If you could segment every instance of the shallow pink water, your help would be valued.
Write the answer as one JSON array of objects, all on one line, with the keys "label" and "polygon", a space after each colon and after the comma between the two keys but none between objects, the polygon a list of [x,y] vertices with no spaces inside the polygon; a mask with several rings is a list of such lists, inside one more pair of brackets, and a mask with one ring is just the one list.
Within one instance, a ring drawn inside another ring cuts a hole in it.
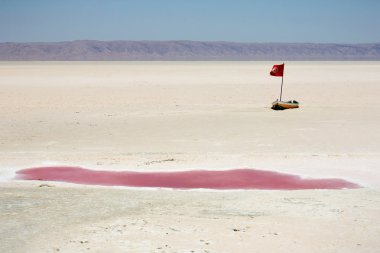
[{"label": "shallow pink water", "polygon": [[329,189],[360,188],[357,184],[340,179],[304,179],[296,175],[287,174],[261,170],[249,169],[235,169],[219,171],[199,170],[195,170],[176,172],[145,172],[123,171],[101,171],[85,169],[80,167],[38,167],[17,171],[16,179],[29,180],[56,181],[66,182],[91,185],[116,186],[147,187],[158,187],[188,189],[198,188],[219,189],[259,189],[282,190],[315,189]]}]

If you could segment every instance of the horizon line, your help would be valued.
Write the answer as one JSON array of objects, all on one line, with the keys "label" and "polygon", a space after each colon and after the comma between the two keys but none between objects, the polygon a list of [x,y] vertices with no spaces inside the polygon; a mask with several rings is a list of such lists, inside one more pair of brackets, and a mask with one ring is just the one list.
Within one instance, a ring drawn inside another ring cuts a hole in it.
[{"label": "horizon line", "polygon": [[121,39],[113,40],[108,40],[86,39],[78,39],[74,40],[50,41],[23,41],[25,42],[17,41],[0,41],[0,44],[6,44],[11,43],[16,44],[20,44],[55,43],[81,42],[87,42],[85,41],[92,42],[189,42],[212,43],[224,43],[247,44],[315,44],[336,45],[361,45],[376,44],[380,44],[380,42],[363,42],[357,43],[353,42],[347,43],[349,42],[243,42],[239,41],[217,40],[188,40],[184,39],[176,40],[119,40]]}]

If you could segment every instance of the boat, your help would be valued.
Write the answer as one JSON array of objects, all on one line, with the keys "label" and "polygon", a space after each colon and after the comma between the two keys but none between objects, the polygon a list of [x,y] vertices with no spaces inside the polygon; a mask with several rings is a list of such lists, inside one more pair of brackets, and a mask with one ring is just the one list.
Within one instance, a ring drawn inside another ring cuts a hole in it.
[{"label": "boat", "polygon": [[279,110],[292,109],[299,108],[299,102],[295,101],[297,100],[283,101],[279,101],[278,99],[272,103],[272,107],[270,107],[274,110]]},{"label": "boat", "polygon": [[271,109],[275,110],[279,110],[292,109],[299,108],[299,102],[298,102],[295,100],[286,101],[282,101],[283,80],[284,72],[284,65],[286,64],[282,63],[284,64],[274,65],[271,70],[270,73],[271,76],[282,77],[281,85],[280,98],[273,102],[272,105]]}]

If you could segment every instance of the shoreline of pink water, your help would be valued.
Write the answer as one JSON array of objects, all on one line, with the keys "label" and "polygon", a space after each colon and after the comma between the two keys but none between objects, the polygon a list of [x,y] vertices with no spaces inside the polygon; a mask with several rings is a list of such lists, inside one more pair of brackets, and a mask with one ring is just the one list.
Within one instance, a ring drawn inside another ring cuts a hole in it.
[{"label": "shoreline of pink water", "polygon": [[143,187],[168,188],[181,189],[215,189],[220,190],[243,189],[278,190],[326,189],[351,189],[360,188],[360,185],[341,179],[334,178],[316,179],[302,178],[296,175],[247,168],[226,170],[194,170],[171,172],[146,172],[124,171],[106,171],[92,170],[79,167],[57,166],[51,167],[39,167],[20,170],[16,172],[16,179],[27,180],[54,181],[64,182],[89,185],[114,186]]}]

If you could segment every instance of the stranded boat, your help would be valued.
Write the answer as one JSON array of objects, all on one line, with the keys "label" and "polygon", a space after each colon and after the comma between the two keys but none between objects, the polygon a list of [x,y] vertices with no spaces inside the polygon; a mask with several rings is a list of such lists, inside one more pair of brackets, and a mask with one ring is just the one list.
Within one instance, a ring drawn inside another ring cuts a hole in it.
[{"label": "stranded boat", "polygon": [[298,102],[295,100],[291,100],[286,102],[282,101],[279,101],[278,99],[272,103],[272,107],[270,107],[274,110],[281,110],[290,109],[299,108],[299,102]]}]

